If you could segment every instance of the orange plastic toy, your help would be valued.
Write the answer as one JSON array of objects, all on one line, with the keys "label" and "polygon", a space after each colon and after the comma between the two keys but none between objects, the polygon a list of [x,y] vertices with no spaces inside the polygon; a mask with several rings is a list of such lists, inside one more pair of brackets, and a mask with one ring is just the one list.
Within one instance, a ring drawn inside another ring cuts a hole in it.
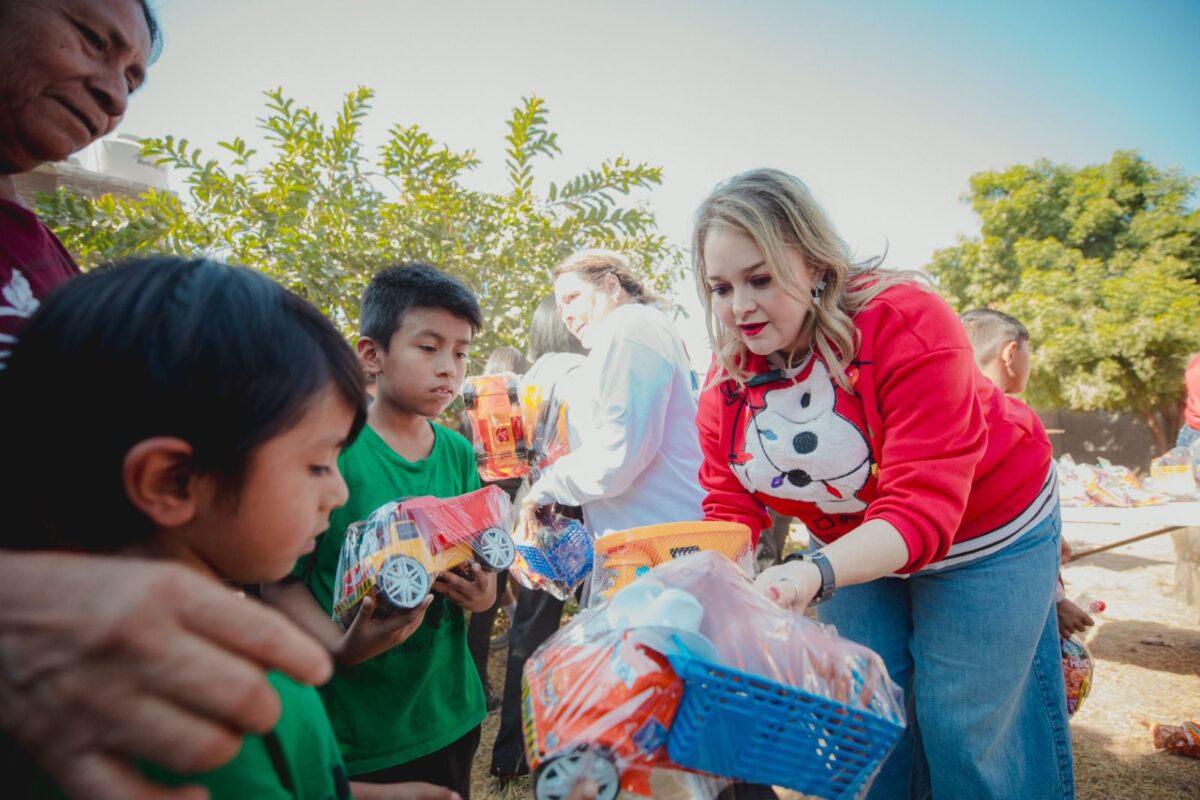
[{"label": "orange plastic toy", "polygon": [[504,374],[469,378],[463,386],[464,403],[471,424],[477,464],[482,480],[491,481],[523,476],[529,473],[528,448],[524,418],[516,379]]},{"label": "orange plastic toy", "polygon": [[611,533],[596,539],[592,590],[607,598],[653,567],[687,554],[702,551],[720,552],[748,571],[752,566],[753,550],[750,528],[740,523],[716,521],[692,521],[645,526]]},{"label": "orange plastic toy", "polygon": [[561,645],[540,650],[525,665],[523,692],[523,715],[527,753],[534,777],[534,796],[540,800],[564,800],[581,777],[592,778],[600,788],[597,800],[613,800],[621,789],[649,797],[651,768],[670,765],[664,745],[684,688],[665,656],[639,643],[637,631],[630,630],[612,644]]}]

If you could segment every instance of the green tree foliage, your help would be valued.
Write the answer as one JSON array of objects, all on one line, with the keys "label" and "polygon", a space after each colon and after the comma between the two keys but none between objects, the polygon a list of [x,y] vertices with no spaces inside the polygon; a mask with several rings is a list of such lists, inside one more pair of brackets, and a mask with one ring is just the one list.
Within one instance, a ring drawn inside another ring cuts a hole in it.
[{"label": "green tree foliage", "polygon": [[1034,366],[1028,392],[1030,401],[1043,407],[1132,412],[1144,416],[1162,452],[1179,426],[1184,370],[1188,356],[1200,348],[1200,211],[1187,208],[1198,181],[1175,170],[1161,170],[1131,151],[1117,151],[1108,163],[1078,168],[1043,161],[971,176],[969,200],[981,220],[981,235],[937,252],[928,268],[942,292],[960,312],[979,305],[1000,309],[1021,319],[1032,333]]},{"label": "green tree foliage", "polygon": [[107,195],[91,201],[62,190],[39,199],[38,211],[86,267],[147,251],[211,256],[256,268],[315,303],[349,334],[356,328],[358,297],[372,274],[384,266],[411,259],[433,262],[460,278],[477,292],[489,324],[475,351],[484,354],[501,343],[524,347],[533,307],[550,290],[548,269],[579,247],[603,247],[621,250],[661,290],[681,275],[682,254],[659,233],[653,214],[638,204],[620,205],[631,193],[661,184],[662,168],[615,157],[538,196],[533,165],[560,152],[556,134],[547,129],[547,106],[538,96],[523,99],[506,123],[507,191],[500,193],[470,190],[462,178],[480,163],[472,151],[455,152],[415,125],[394,125],[374,160],[365,155],[360,133],[373,92],[360,87],[346,96],[335,121],[328,125],[278,89],[267,93],[267,114],[258,121],[271,145],[265,161],[239,137],[220,143],[226,163],[206,158],[186,140],[170,136],[142,140],[142,155],[173,169],[185,181],[182,196],[152,190],[134,199]]}]

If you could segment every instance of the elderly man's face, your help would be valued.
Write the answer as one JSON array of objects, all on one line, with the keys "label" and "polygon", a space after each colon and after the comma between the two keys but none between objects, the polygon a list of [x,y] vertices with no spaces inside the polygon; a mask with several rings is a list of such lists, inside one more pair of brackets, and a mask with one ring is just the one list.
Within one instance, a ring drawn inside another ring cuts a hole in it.
[{"label": "elderly man's face", "polygon": [[136,0],[18,0],[0,2],[0,173],[14,174],[26,171],[44,162],[61,160],[113,130],[124,115],[129,95],[143,82],[151,47],[151,38],[142,5]]}]

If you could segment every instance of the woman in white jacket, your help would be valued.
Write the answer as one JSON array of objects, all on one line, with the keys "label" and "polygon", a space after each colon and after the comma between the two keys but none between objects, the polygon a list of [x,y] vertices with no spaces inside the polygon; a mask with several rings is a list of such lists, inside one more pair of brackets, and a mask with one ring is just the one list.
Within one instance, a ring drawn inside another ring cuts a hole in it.
[{"label": "woman in white jacket", "polygon": [[571,427],[579,435],[579,445],[544,471],[522,503],[527,516],[553,502],[582,506],[586,527],[597,537],[607,532],[658,523],[702,519],[702,494],[697,478],[701,458],[695,421],[696,405],[692,390],[692,370],[682,341],[667,316],[655,306],[656,299],[617,254],[605,251],[582,251],[556,267],[552,273],[558,307],[566,326],[590,351],[584,364],[571,377],[569,412]]}]

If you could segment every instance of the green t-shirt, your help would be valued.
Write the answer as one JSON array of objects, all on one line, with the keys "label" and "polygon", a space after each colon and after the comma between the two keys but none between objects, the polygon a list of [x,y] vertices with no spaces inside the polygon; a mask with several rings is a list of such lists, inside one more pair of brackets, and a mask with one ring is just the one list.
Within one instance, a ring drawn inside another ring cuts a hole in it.
[{"label": "green t-shirt", "polygon": [[[483,688],[467,646],[464,610],[437,594],[420,627],[402,645],[358,665],[338,667],[332,680],[319,689],[351,777],[407,763],[451,744],[480,724],[486,715]],[[472,445],[461,435],[432,423],[436,441],[428,458],[412,463],[398,454],[368,425],[337,462],[349,490],[349,501],[330,515],[330,527],[318,540],[314,553],[300,560],[292,574],[302,578],[322,608],[331,613],[333,588],[338,558],[347,527],[385,503],[398,498],[419,496],[454,497],[480,488]]]},{"label": "green t-shirt", "polygon": [[143,773],[152,780],[171,786],[199,784],[207,788],[213,800],[346,800],[351,797],[346,769],[323,705],[315,689],[295,682],[280,673],[270,673],[269,679],[281,698],[282,715],[274,731],[269,736],[247,736],[237,756],[223,767],[201,776],[183,776],[144,766]]}]

